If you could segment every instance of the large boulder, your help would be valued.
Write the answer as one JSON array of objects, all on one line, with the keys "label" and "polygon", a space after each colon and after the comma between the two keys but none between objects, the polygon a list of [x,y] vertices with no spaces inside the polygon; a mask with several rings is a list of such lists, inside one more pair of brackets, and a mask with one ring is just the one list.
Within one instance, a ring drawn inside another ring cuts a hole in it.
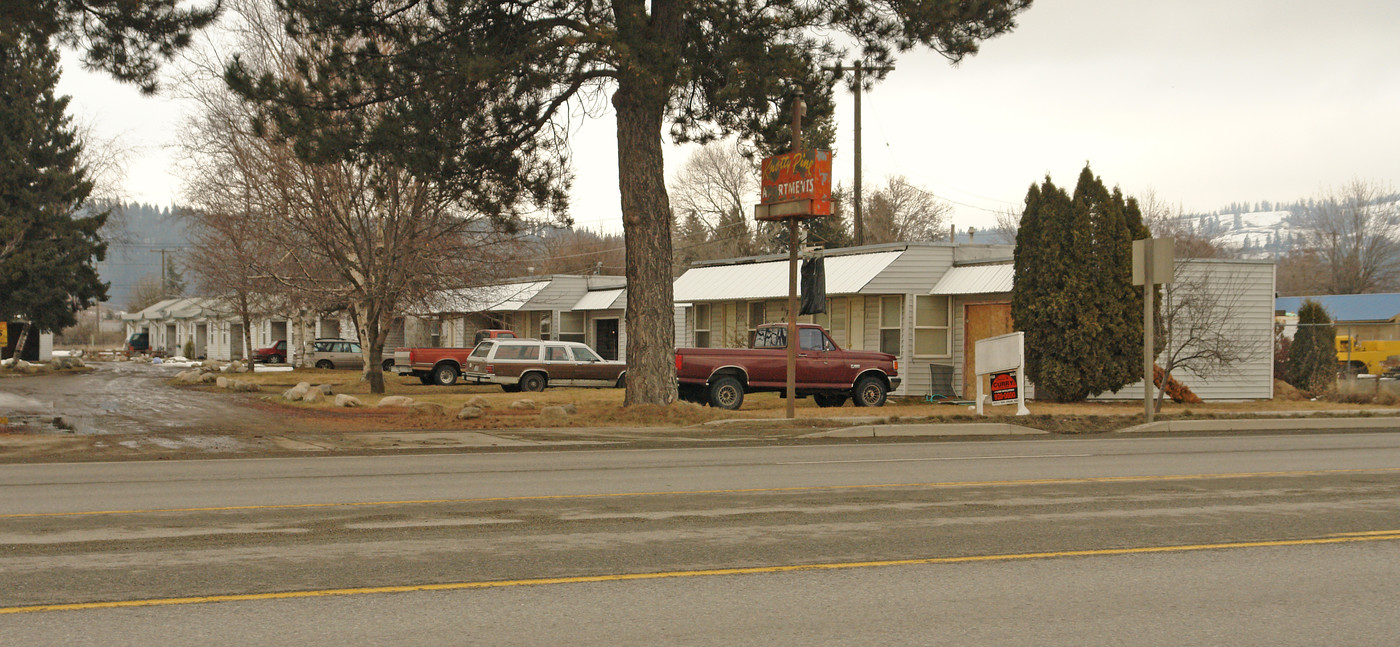
[{"label": "large boulder", "polygon": [[313,388],[320,391],[323,395],[328,396],[334,395],[334,390],[333,385],[329,384],[321,384],[314,387]]},{"label": "large boulder", "polygon": [[233,381],[232,379],[224,376],[218,376],[215,383],[218,388],[229,388],[229,383]]},{"label": "large boulder", "polygon": [[526,399],[519,399],[521,400],[516,400],[510,403],[509,408],[519,410],[533,410],[538,408],[537,404],[534,400]]},{"label": "large boulder", "polygon": [[483,408],[468,405],[461,408],[456,415],[456,418],[461,419],[472,419],[481,417],[484,413]]},{"label": "large boulder", "polygon": [[347,394],[337,394],[334,399],[334,406],[350,408],[363,406],[362,402],[359,399]]},{"label": "large boulder", "polygon": [[283,392],[281,397],[286,400],[291,401],[299,401],[303,399],[308,390],[300,386],[295,386]]},{"label": "large boulder", "polygon": [[410,407],[414,404],[414,400],[406,396],[386,396],[380,400],[376,406],[381,407]]},{"label": "large boulder", "polygon": [[233,380],[230,388],[235,391],[242,392],[260,392],[260,386],[255,383],[239,380]]},{"label": "large boulder", "polygon": [[196,370],[186,370],[177,374],[174,379],[177,384],[199,384],[201,380],[201,374]]},{"label": "large boulder", "polygon": [[313,388],[306,391],[303,396],[302,401],[306,403],[320,403],[327,400],[327,396],[320,390],[316,388]]},{"label": "large boulder", "polygon": [[482,396],[478,395],[469,399],[465,404],[467,406],[483,409],[487,409],[491,408],[490,402]]},{"label": "large boulder", "polygon": [[443,416],[447,414],[446,408],[440,404],[428,402],[415,402],[411,407],[416,414],[421,415]]},{"label": "large boulder", "polygon": [[569,414],[564,406],[545,406],[540,411],[540,419],[544,422],[564,422],[568,420]]},{"label": "large boulder", "polygon": [[201,375],[200,382],[204,384],[212,384],[216,383],[218,379],[221,379],[221,377],[214,373],[205,373]]}]

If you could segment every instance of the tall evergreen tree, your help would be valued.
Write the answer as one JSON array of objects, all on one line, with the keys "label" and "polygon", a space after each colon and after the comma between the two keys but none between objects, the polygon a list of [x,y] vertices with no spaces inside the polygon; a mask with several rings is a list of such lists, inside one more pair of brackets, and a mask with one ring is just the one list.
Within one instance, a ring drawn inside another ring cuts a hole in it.
[{"label": "tall evergreen tree", "polygon": [[1072,198],[1047,179],[1028,193],[1016,241],[1012,314],[1017,329],[1026,332],[1027,376],[1036,386],[1038,397],[1054,401],[1075,401],[1106,392],[1116,391],[1139,378],[1142,364],[1142,290],[1131,285],[1131,240],[1148,236],[1137,201],[1126,199],[1116,187],[1111,193],[1087,165],[1080,175]]},{"label": "tall evergreen tree", "polygon": [[39,331],[54,331],[76,324],[75,312],[106,298],[106,285],[100,282],[93,262],[103,260],[107,246],[97,235],[107,214],[77,215],[92,188],[79,161],[80,147],[65,111],[69,98],[54,95],[59,76],[58,57],[45,40],[24,34],[13,37],[0,37],[0,238],[0,296],[0,320],[23,318]]},{"label": "tall evergreen tree", "polygon": [[1073,401],[1086,398],[1091,388],[1090,377],[1081,358],[1094,353],[1093,344],[1097,335],[1095,305],[1090,297],[1093,286],[1086,274],[1088,233],[1087,211],[1076,209],[1070,195],[1047,179],[1038,187],[1033,185],[1028,193],[1015,248],[1015,286],[1012,299],[1012,315],[1016,328],[1026,333],[1027,376],[1037,387],[1037,397],[1055,401]]},{"label": "tall evergreen tree", "polygon": [[1290,347],[1286,364],[1286,380],[1295,387],[1308,392],[1322,391],[1332,384],[1337,371],[1337,363],[1335,347],[1335,329],[1330,316],[1321,304],[1311,299],[1305,299],[1298,310],[1299,324]]}]

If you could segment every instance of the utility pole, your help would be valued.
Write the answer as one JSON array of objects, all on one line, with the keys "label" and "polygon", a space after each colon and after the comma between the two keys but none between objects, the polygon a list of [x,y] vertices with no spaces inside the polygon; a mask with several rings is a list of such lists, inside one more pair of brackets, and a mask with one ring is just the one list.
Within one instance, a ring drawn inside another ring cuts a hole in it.
[{"label": "utility pole", "polygon": [[[787,335],[786,346],[787,353],[786,372],[786,418],[795,420],[796,365],[798,350],[798,333],[797,322],[799,309],[797,292],[798,262],[798,217],[789,217],[787,221],[789,232],[789,281]],[[802,151],[802,139],[801,122],[807,108],[800,88],[794,95],[791,111],[791,125],[792,153],[799,155]]]},{"label": "utility pole", "polygon": [[160,253],[162,258],[161,263],[161,295],[163,299],[169,297],[167,290],[168,290],[167,275],[166,276],[167,264],[166,253],[178,250],[171,248],[160,248],[151,250],[151,253]]},{"label": "utility pole", "polygon": [[854,117],[854,200],[853,229],[855,246],[864,245],[863,227],[862,178],[862,146],[861,142],[862,122],[861,103],[863,88],[863,71],[882,72],[894,71],[894,66],[865,66],[861,60],[855,60],[851,66],[838,65],[829,69],[841,75],[848,71],[853,71]]}]

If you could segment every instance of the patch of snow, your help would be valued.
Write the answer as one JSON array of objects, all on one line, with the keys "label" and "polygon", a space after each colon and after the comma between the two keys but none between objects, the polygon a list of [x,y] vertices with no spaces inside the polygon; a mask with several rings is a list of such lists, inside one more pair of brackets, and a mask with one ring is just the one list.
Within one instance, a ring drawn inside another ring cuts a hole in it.
[{"label": "patch of snow", "polygon": [[288,366],[277,366],[255,365],[254,368],[254,372],[290,372],[294,370],[294,367]]},{"label": "patch of snow", "polygon": [[162,364],[169,367],[185,368],[198,367],[203,366],[202,362],[197,361],[181,360],[171,359],[173,360],[165,361]]}]

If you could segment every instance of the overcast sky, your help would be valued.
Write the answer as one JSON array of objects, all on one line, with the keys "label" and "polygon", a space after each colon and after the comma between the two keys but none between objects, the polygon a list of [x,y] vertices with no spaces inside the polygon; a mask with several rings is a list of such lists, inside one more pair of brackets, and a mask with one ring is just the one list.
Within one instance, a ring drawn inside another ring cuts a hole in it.
[{"label": "overcast sky", "polygon": [[[1017,208],[1028,186],[1047,175],[1070,188],[1086,160],[1106,182],[1134,195],[1152,187],[1158,197],[1189,210],[1212,210],[1232,201],[1293,200],[1356,178],[1392,185],[1400,176],[1400,37],[1400,4],[1391,0],[1172,0],[1040,0],[1019,19],[1016,31],[984,44],[982,53],[953,68],[931,52],[914,52],[901,57],[887,80],[863,97],[864,185],[871,188],[889,174],[901,174],[954,204],[956,225],[988,227],[998,209]],[[120,134],[133,151],[125,188],[132,199],[166,205],[181,194],[170,149],[184,107],[167,97],[142,97],[135,89],[83,71],[67,56],[60,91],[74,96],[70,110],[106,135]],[[580,127],[573,135],[573,161],[577,177],[571,211],[578,226],[621,231],[613,118],[610,114]],[[849,185],[853,174],[851,97],[839,91],[836,182]],[[671,146],[667,155],[668,179],[689,151]]]}]

